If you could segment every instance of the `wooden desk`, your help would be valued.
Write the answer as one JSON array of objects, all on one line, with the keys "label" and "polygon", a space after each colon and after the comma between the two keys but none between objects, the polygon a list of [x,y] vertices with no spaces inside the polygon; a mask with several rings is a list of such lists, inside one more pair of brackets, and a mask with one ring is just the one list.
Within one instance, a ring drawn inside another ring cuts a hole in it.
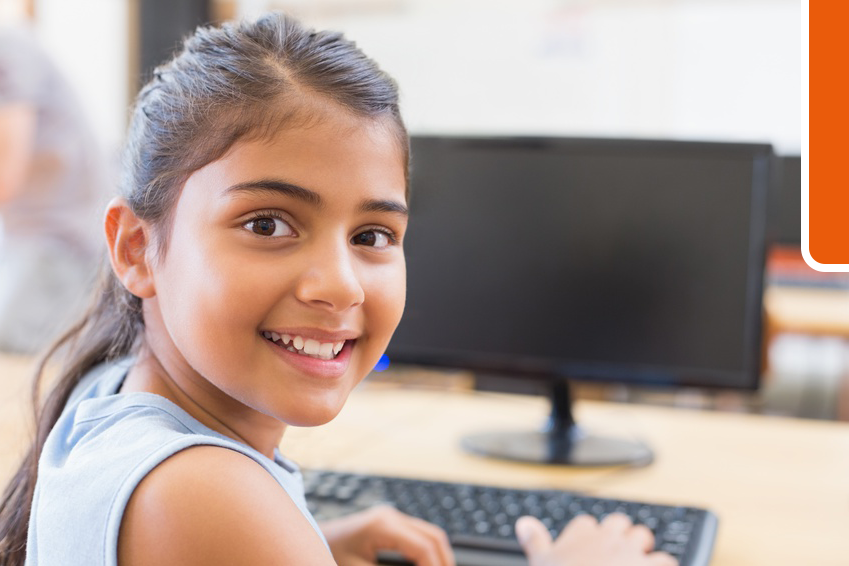
[{"label": "wooden desk", "polygon": [[849,424],[736,414],[705,413],[677,409],[590,402],[579,402],[576,412],[580,422],[596,431],[641,437],[655,449],[656,460],[650,467],[634,469],[573,469],[496,461],[465,454],[459,447],[460,436],[473,431],[532,427],[544,420],[548,407],[542,399],[509,395],[410,390],[373,383],[356,391],[338,418],[322,428],[288,430],[281,449],[303,465],[407,476],[512,486],[551,487],[584,491],[596,495],[711,508],[720,517],[719,531],[712,564],[718,566],[846,565],[849,560]]},{"label": "wooden desk", "polygon": [[[283,452],[305,466],[515,486],[552,487],[585,491],[593,494],[673,504],[689,504],[710,508],[719,515],[720,525],[713,566],[844,565],[849,559],[849,424],[746,415],[695,412],[675,409],[591,402],[581,402],[575,410],[580,421],[596,431],[643,437],[655,449],[656,461],[650,467],[634,469],[574,469],[502,462],[468,455],[459,448],[459,437],[472,431],[532,427],[541,422],[548,411],[545,401],[531,397],[454,391],[410,389],[383,383],[367,383],[356,390],[341,415],[330,424],[312,429],[289,429],[282,445]],[[27,362],[0,356],[0,481],[5,482],[23,445]]]}]

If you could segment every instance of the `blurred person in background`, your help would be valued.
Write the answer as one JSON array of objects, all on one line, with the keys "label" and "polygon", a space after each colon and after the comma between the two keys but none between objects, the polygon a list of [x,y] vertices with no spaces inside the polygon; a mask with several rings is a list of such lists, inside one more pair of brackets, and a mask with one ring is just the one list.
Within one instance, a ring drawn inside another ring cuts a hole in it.
[{"label": "blurred person in background", "polygon": [[90,292],[100,256],[98,228],[106,193],[107,178],[99,149],[83,117],[82,109],[69,85],[39,46],[31,30],[23,28],[0,28],[0,350],[27,354],[35,352],[52,342],[59,330],[80,314]]}]

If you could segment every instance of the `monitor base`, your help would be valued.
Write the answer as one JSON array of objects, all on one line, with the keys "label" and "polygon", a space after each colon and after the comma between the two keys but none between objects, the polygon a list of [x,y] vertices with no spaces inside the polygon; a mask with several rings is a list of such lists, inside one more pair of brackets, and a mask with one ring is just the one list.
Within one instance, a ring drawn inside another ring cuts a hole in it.
[{"label": "monitor base", "polygon": [[465,437],[461,442],[464,449],[478,455],[523,462],[580,466],[645,466],[653,462],[653,454],[647,445],[636,440],[592,435],[579,426],[573,416],[571,395],[568,379],[555,379],[548,383],[548,394],[551,404],[551,412],[543,431],[499,431],[480,433]]},{"label": "monitor base", "polygon": [[482,433],[468,436],[462,439],[462,448],[479,455],[523,462],[577,466],[645,466],[653,462],[653,452],[641,442],[611,437],[606,437],[587,434],[578,427],[572,427],[568,434],[559,435],[548,432],[526,431],[527,432],[513,431]]}]

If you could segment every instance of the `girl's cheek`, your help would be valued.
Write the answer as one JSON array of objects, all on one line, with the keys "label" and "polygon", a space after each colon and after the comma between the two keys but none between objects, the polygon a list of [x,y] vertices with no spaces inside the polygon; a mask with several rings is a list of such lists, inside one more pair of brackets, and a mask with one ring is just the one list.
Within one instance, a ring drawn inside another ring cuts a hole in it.
[{"label": "girl's cheek", "polygon": [[394,332],[401,320],[405,305],[405,293],[403,290],[392,298],[391,305],[388,306],[387,311],[387,321],[386,319],[387,330],[390,334]]},{"label": "girl's cheek", "polygon": [[380,289],[384,301],[388,308],[403,310],[406,294],[406,268],[402,265],[394,268],[382,278]]},{"label": "girl's cheek", "polygon": [[396,271],[390,276],[386,273],[372,285],[366,299],[367,315],[372,333],[381,337],[387,341],[399,323],[405,306],[406,290],[404,271]]}]

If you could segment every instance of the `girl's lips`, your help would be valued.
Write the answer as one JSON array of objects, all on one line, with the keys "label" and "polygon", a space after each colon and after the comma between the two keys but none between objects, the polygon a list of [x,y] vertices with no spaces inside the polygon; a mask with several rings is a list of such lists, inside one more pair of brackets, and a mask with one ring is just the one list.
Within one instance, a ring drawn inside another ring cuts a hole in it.
[{"label": "girl's lips", "polygon": [[266,343],[287,363],[304,373],[322,379],[332,379],[341,377],[346,371],[349,365],[352,352],[357,340],[347,340],[342,349],[333,359],[326,360],[290,351],[283,346],[263,338]]},{"label": "girl's lips", "polygon": [[354,340],[359,337],[360,333],[352,330],[343,330],[329,331],[313,328],[303,328],[297,327],[295,328],[265,328],[261,330],[260,334],[267,331],[281,335],[300,336],[305,339],[313,339],[323,343],[350,340]]}]

